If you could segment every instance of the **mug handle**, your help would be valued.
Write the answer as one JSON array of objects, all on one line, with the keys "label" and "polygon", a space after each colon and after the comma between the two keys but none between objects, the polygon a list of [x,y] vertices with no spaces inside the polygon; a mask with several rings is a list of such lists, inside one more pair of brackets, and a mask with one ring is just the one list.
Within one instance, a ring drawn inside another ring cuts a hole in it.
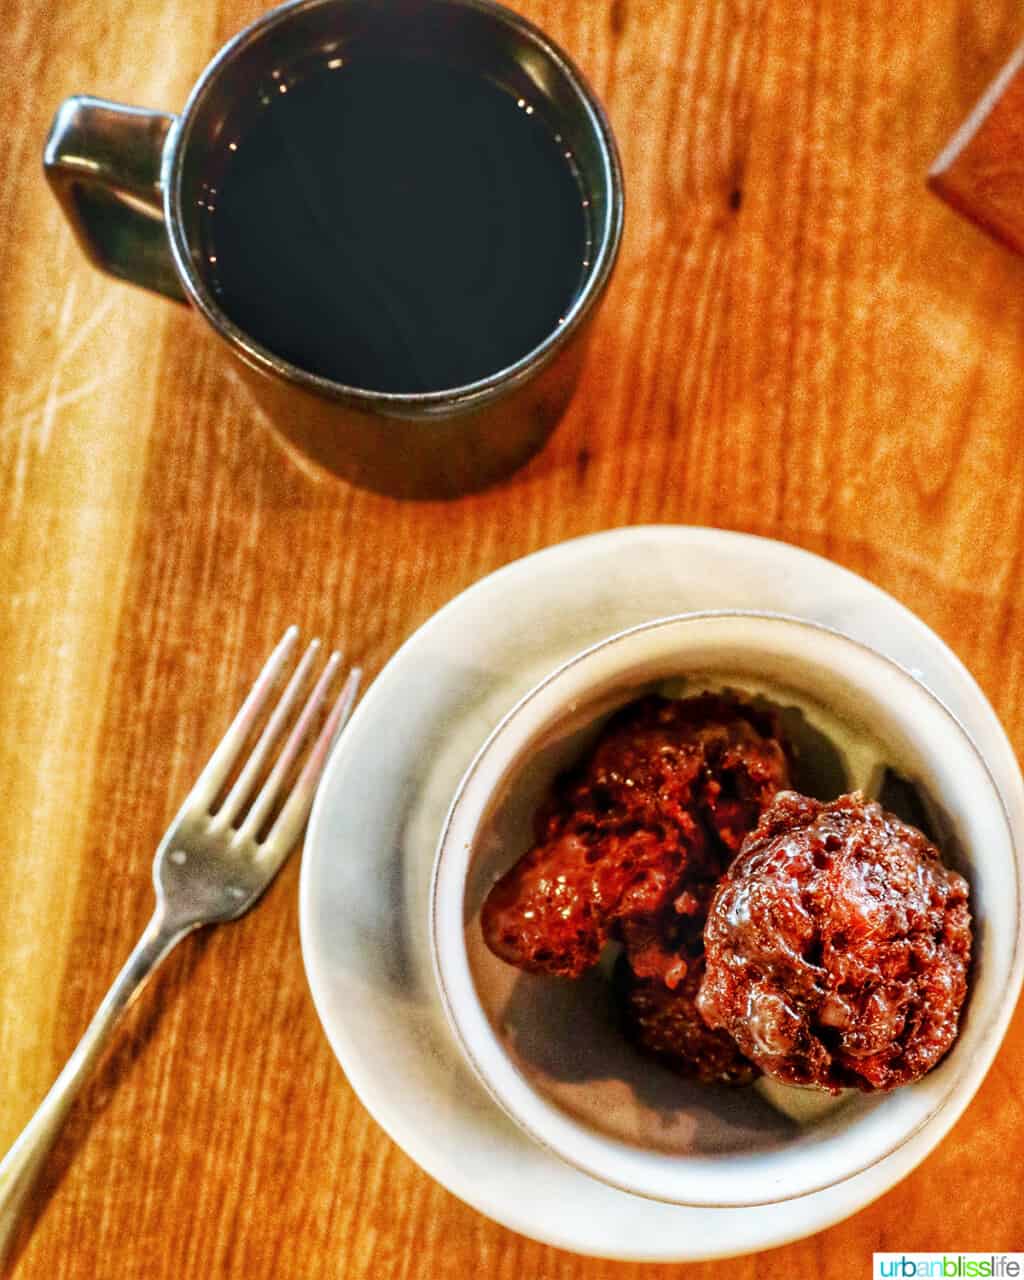
[{"label": "mug handle", "polygon": [[64,101],[56,113],[44,151],[44,172],[84,252],[97,266],[115,276],[182,302],[186,299],[172,260],[163,212],[162,158],[169,131],[177,118],[171,114],[132,107],[87,96],[74,96]]}]

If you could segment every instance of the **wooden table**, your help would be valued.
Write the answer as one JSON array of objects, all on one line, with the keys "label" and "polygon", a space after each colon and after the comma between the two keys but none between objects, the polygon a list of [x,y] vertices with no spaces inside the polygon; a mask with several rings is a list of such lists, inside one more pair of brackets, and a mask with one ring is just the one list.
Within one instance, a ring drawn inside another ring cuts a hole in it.
[{"label": "wooden table", "polygon": [[[1024,528],[1024,266],[925,192],[922,179],[935,154],[1023,33],[1016,4],[898,0],[886,5],[755,0],[528,0],[519,6],[573,52],[602,95],[620,139],[629,194],[625,245],[576,401],[545,453],[500,489],[447,504],[400,504],[300,472],[266,431],[214,346],[187,311],[101,276],[85,264],[40,176],[41,145],[56,103],[75,90],[174,109],[219,43],[261,10],[257,0],[205,4],[166,0],[8,0],[0,30],[0,475],[0,810],[4,818],[0,879],[0,1148],[12,1141],[68,1053],[149,913],[151,849],[255,664],[289,620],[333,638],[374,675],[406,636],[457,591],[508,560],[572,535],[637,521],[712,524],[791,540],[863,573],[914,608],[974,670],[1018,746],[1024,746],[1024,610],[1019,602]],[[978,1097],[940,1149],[883,1200],[815,1239],[726,1265],[657,1269],[591,1262],[534,1244],[488,1222],[436,1185],[387,1139],[355,1100],[319,1029],[304,980],[297,935],[295,858],[260,908],[240,924],[188,942],[149,992],[74,1115],[49,1169],[47,1202],[18,1266],[29,1277],[346,1277],[546,1277],[870,1275],[871,1251],[1024,1249],[1024,1015],[1019,1013]]]}]

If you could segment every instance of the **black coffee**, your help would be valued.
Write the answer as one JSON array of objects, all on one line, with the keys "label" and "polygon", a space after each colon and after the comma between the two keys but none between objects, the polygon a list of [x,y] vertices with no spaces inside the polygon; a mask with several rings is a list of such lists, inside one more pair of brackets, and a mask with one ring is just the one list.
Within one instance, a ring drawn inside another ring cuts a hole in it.
[{"label": "black coffee", "polygon": [[258,101],[228,134],[219,170],[208,184],[201,236],[219,303],[234,322],[268,349],[307,370],[362,389],[407,393],[451,388],[493,374],[525,355],[557,327],[580,287],[588,252],[586,200],[568,147],[541,119],[541,109],[481,77],[439,62],[357,56],[323,63],[297,79],[284,74],[258,89]]}]

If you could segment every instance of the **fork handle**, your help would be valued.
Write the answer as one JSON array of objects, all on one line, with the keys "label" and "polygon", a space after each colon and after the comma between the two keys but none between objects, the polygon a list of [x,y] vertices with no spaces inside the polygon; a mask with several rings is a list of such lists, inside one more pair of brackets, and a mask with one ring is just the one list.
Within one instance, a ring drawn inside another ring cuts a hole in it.
[{"label": "fork handle", "polygon": [[22,1215],[37,1179],[73,1101],[101,1054],[124,1013],[159,964],[191,926],[170,921],[159,909],[150,921],[124,966],[114,981],[68,1061],[28,1123],[0,1163],[0,1270],[8,1260]]}]

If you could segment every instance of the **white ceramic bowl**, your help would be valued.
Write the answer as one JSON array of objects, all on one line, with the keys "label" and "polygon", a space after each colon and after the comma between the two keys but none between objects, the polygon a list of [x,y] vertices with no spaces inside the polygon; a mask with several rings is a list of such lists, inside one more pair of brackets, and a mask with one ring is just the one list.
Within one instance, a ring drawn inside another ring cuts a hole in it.
[{"label": "white ceramic bowl", "polygon": [[[448,1020],[470,1063],[498,1104],[538,1142],[597,1179],[636,1194],[681,1205],[735,1207],[777,1203],[833,1185],[872,1166],[942,1116],[944,1128],[966,1107],[993,1059],[1017,995],[1012,978],[1021,937],[1021,886],[1013,837],[999,792],[967,732],[935,696],[904,669],[847,636],[804,620],[757,613],[710,613],[658,619],[610,637],[568,661],[521,699],[487,739],[459,786],[442,834],[434,869],[430,930],[435,970]],[[683,678],[695,689],[729,686],[764,693],[838,747],[845,789],[870,784],[871,772],[891,764],[929,801],[929,813],[945,857],[969,877],[976,934],[970,993],[957,1042],[944,1060],[921,1081],[884,1095],[847,1094],[835,1103],[814,1091],[761,1086],[740,1090],[693,1085],[634,1053],[613,1027],[607,984],[597,971],[575,983],[519,973],[492,956],[480,939],[479,908],[491,884],[530,844],[530,817],[554,776],[580,754],[610,712],[668,680]]]}]

